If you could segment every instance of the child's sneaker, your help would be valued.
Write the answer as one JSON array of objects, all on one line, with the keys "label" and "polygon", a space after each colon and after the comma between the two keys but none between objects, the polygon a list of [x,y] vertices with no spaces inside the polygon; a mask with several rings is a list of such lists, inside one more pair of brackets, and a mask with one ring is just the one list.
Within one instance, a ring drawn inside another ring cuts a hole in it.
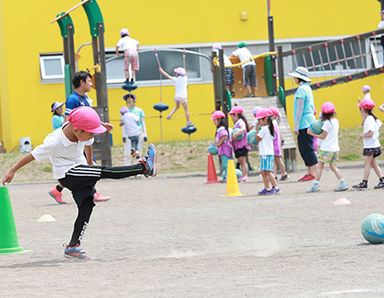
[{"label": "child's sneaker", "polygon": [[239,178],[238,181],[241,182],[247,182],[248,180],[248,176],[243,176]]},{"label": "child's sneaker", "polygon": [[280,188],[279,187],[275,188],[274,185],[271,190],[271,194],[276,194],[280,192]]},{"label": "child's sneaker", "polygon": [[280,178],[280,181],[283,181],[288,179],[288,175],[287,174],[283,174]]},{"label": "child's sneaker", "polygon": [[71,246],[73,247],[67,246],[66,247],[65,246],[64,257],[69,258],[80,260],[88,260],[89,258],[86,253],[80,246],[78,243],[76,246]]},{"label": "child's sneaker", "polygon": [[94,195],[94,202],[103,202],[108,201],[112,198],[109,196],[102,196],[101,193],[95,192]]},{"label": "child's sneaker", "polygon": [[367,184],[363,182],[358,183],[360,184],[354,185],[351,187],[358,190],[367,190]]},{"label": "child's sneaker", "polygon": [[156,162],[156,158],[157,158],[156,154],[156,150],[154,145],[152,144],[150,144],[148,148],[148,150],[144,157],[143,161],[146,167],[146,171],[144,172],[144,176],[146,177],[151,176],[155,177],[157,175]]},{"label": "child's sneaker", "polygon": [[319,192],[320,191],[320,187],[319,184],[315,184],[315,182],[309,190],[307,190],[307,193],[315,192]]},{"label": "child's sneaker", "polygon": [[62,200],[62,193],[57,190],[55,186],[53,189],[52,189],[48,192],[51,197],[55,199],[55,201],[59,204],[66,204],[66,202]]},{"label": "child's sneaker", "polygon": [[380,181],[379,182],[375,187],[374,185],[374,189],[379,189],[384,188],[384,183]]},{"label": "child's sneaker", "polygon": [[271,190],[267,190],[265,187],[262,191],[258,192],[258,195],[267,195],[271,194]]},{"label": "child's sneaker", "polygon": [[186,126],[191,127],[195,126],[193,125],[195,124],[190,121],[187,121]]},{"label": "child's sneaker", "polygon": [[334,187],[334,191],[338,192],[347,190],[348,188],[348,187],[347,183],[343,180],[344,181],[340,181],[338,186],[335,189]]}]

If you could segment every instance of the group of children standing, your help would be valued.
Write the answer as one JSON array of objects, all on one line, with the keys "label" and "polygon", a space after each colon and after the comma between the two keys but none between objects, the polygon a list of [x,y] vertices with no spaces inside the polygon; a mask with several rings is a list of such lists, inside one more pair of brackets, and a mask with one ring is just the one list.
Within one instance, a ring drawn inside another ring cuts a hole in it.
[{"label": "group of children standing", "polygon": [[[218,147],[218,154],[221,160],[221,171],[226,171],[228,160],[232,159],[233,153],[237,159],[242,169],[242,176],[238,179],[240,183],[248,181],[248,170],[247,161],[248,153],[251,149],[246,138],[251,129],[256,129],[256,138],[258,142],[261,167],[261,173],[264,184],[264,189],[259,192],[259,195],[264,195],[277,194],[280,190],[277,185],[276,172],[274,168],[275,161],[278,164],[282,173],[280,180],[284,180],[288,178],[284,165],[281,160],[282,145],[278,123],[278,120],[280,115],[278,109],[274,107],[268,108],[255,108],[253,112],[255,119],[255,125],[250,128],[244,114],[244,109],[240,106],[234,106],[229,113],[234,124],[233,133],[230,133],[226,122],[225,115],[222,111],[215,111],[211,117],[216,127],[216,139],[213,145]],[[225,176],[223,182],[227,181]]]}]

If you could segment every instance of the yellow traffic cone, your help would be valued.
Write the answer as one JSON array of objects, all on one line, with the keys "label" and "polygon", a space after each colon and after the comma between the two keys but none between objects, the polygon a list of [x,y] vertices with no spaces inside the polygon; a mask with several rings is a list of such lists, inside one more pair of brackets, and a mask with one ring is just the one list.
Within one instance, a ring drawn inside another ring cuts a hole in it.
[{"label": "yellow traffic cone", "polygon": [[225,196],[232,196],[230,197],[237,196],[244,196],[244,194],[240,193],[239,188],[237,177],[235,170],[233,159],[228,161],[227,170],[227,192]]}]

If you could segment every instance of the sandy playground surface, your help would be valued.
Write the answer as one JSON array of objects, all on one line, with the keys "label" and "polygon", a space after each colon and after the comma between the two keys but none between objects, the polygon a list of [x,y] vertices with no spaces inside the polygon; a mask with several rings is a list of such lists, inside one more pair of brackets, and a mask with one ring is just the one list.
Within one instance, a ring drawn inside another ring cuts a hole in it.
[{"label": "sandy playground surface", "polygon": [[[96,296],[113,297],[384,297],[384,287],[381,275],[384,271],[383,245],[368,245],[361,236],[360,229],[362,220],[371,213],[383,213],[384,190],[372,190],[376,180],[371,171],[369,192],[349,191],[337,194],[331,190],[337,183],[333,174],[327,169],[321,182],[322,192],[314,194],[305,194],[312,182],[295,183],[304,172],[292,173],[288,181],[280,184],[282,192],[279,196],[260,197],[255,194],[262,189],[261,177],[251,177],[249,182],[240,184],[240,191],[248,196],[237,198],[220,197],[226,192],[225,184],[205,185],[206,177],[172,178],[161,176],[151,179],[139,178],[101,181],[97,186],[101,192],[112,196],[112,200],[96,206],[82,246],[93,260],[82,262],[64,259],[62,245],[69,240],[76,211],[69,192],[65,189],[64,198],[72,204],[58,205],[46,194],[54,183],[24,184],[9,185],[20,245],[30,251],[22,254],[0,255],[0,297],[92,297]],[[361,180],[362,169],[341,168],[350,186]],[[334,205],[334,200],[344,196],[353,203],[345,206]],[[51,214],[57,222],[36,222],[44,214]]]}]

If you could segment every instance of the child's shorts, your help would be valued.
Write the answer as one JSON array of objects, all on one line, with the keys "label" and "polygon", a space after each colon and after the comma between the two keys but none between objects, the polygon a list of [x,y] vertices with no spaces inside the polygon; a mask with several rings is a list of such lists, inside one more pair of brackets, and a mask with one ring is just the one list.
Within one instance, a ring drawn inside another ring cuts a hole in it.
[{"label": "child's shorts", "polygon": [[237,149],[234,151],[236,159],[237,158],[244,156],[248,156],[248,149],[246,147],[242,147],[242,148]]},{"label": "child's shorts", "polygon": [[261,171],[273,171],[274,163],[274,155],[260,155]]},{"label": "child's shorts", "polygon": [[381,148],[379,147],[375,147],[377,148],[364,148],[363,150],[363,154],[364,156],[368,156],[373,155],[374,158],[379,157],[377,156],[381,155]]},{"label": "child's shorts", "polygon": [[225,80],[225,85],[229,86],[233,84],[234,84],[234,73],[232,68],[225,68],[225,76],[224,74]]},{"label": "child's shorts", "polygon": [[125,51],[125,60],[124,58],[125,66],[125,67],[126,72],[129,68],[129,65],[131,65],[132,70],[137,71],[139,70],[139,58],[137,52],[138,51],[128,49],[128,50]]},{"label": "child's shorts", "polygon": [[326,162],[332,163],[337,161],[338,159],[338,152],[334,152],[324,151],[320,150],[318,154],[319,156],[319,161],[323,163],[328,163]]},{"label": "child's shorts", "polygon": [[183,97],[175,97],[174,99],[176,103],[187,104],[187,98]]}]

